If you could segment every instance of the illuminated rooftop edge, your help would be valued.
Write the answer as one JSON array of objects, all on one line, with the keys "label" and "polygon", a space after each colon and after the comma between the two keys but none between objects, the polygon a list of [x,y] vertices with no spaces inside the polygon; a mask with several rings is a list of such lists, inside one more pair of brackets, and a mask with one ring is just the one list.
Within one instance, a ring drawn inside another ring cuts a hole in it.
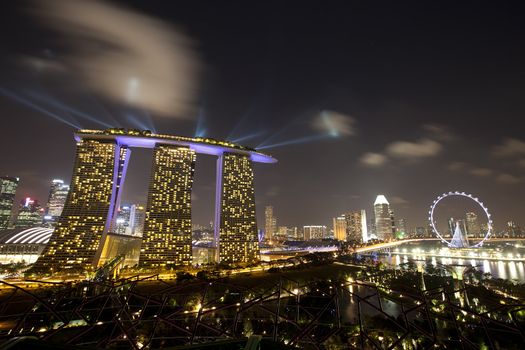
[{"label": "illuminated rooftop edge", "polygon": [[276,159],[269,155],[248,147],[227,141],[218,140],[210,138],[195,137],[197,138],[152,133],[150,130],[137,130],[133,129],[127,130],[119,128],[102,130],[89,130],[85,129],[79,130],[75,133],[75,138],[77,142],[83,139],[110,140],[115,140],[118,144],[129,147],[154,148],[156,144],[162,144],[186,146],[198,153],[218,156],[226,152],[248,155],[253,162],[268,163],[277,163]]}]

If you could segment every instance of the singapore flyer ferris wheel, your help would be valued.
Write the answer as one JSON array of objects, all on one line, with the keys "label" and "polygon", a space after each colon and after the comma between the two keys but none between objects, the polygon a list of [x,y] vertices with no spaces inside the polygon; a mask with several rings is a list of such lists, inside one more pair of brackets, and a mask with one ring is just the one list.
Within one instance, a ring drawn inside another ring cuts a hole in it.
[{"label": "singapore flyer ferris wheel", "polygon": [[[435,199],[430,207],[429,214],[429,219],[432,230],[442,242],[453,248],[477,248],[482,246],[485,241],[489,239],[493,231],[493,222],[490,214],[486,206],[476,197],[468,193],[456,191],[455,192],[451,192],[445,193],[439,196]],[[473,201],[481,208],[487,220],[486,232],[481,240],[475,244],[470,244],[467,236],[467,232],[462,232],[460,225],[456,223],[451,240],[447,240],[442,233],[440,233],[436,226],[434,215],[436,209],[443,199],[455,196],[463,197]]]}]

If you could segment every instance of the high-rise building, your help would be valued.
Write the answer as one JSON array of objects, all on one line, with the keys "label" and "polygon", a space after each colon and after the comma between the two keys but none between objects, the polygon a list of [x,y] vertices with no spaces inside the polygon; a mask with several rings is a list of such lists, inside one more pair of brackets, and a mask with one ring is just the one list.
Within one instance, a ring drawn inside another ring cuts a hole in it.
[{"label": "high-rise building", "polygon": [[56,222],[60,216],[63,210],[67,197],[69,190],[69,185],[64,184],[64,181],[59,179],[53,179],[52,182],[46,207],[45,217],[44,218],[46,222]]},{"label": "high-rise building", "polygon": [[266,206],[265,209],[265,234],[266,240],[274,240],[275,236],[277,232],[277,220],[275,216],[274,215],[274,210],[273,206]]},{"label": "high-rise building", "polygon": [[334,239],[341,241],[346,241],[347,235],[347,223],[345,215],[342,215],[337,217],[333,218],[333,225]]},{"label": "high-rise building", "polygon": [[301,231],[295,226],[291,227],[288,227],[288,239],[291,240],[297,241],[298,240],[303,240],[303,236]]},{"label": "high-rise building", "polygon": [[277,234],[276,235],[279,240],[283,240],[283,241],[287,239],[287,233],[288,228],[285,226],[279,226],[277,230]]},{"label": "high-rise building", "polygon": [[118,210],[114,226],[112,229],[113,232],[120,234],[129,234],[130,226],[130,218],[131,210],[130,206],[124,205],[126,206],[121,206]]},{"label": "high-rise building", "polygon": [[396,229],[396,238],[403,238],[408,236],[408,232],[406,226],[406,220],[402,218],[401,218],[397,220]]},{"label": "high-rise building", "polygon": [[417,228],[416,226],[415,234],[417,238],[423,238],[428,236],[428,232],[426,228],[424,227],[418,226]]},{"label": "high-rise building", "polygon": [[190,265],[192,261],[191,238],[192,234],[191,213],[191,194],[193,182],[196,152],[187,147],[183,147],[167,145],[157,145],[154,150],[152,169],[147,199],[146,212],[146,218],[140,257],[138,265],[149,268],[186,265]]},{"label": "high-rise building", "polygon": [[131,205],[130,222],[132,227],[131,232],[130,234],[134,236],[142,236],[143,234],[144,229],[146,212],[144,206],[136,204]]},{"label": "high-rise building", "polygon": [[303,240],[302,233],[297,227],[283,226],[279,226],[278,230],[277,231],[277,238],[282,241],[290,240],[292,241]]},{"label": "high-rise building", "polygon": [[519,237],[521,237],[522,232],[519,226],[516,222],[512,221],[508,221],[506,226],[505,233],[506,236],[514,238]]},{"label": "high-rise building", "polygon": [[[102,263],[101,257],[112,258],[102,253],[116,251],[108,247],[108,238],[115,227],[130,153],[129,147],[154,148],[153,169],[149,188],[146,215],[143,209],[135,208],[135,219],[130,207],[128,226],[123,232],[131,230],[131,234],[140,234],[141,218],[146,216],[139,265],[147,267],[159,267],[171,265],[186,265],[191,263],[191,191],[196,153],[218,156],[217,186],[213,240],[219,253],[216,261],[250,263],[259,260],[257,228],[255,213],[254,184],[252,163],[275,163],[275,159],[267,154],[230,142],[204,138],[194,138],[153,133],[149,131],[127,130],[118,127],[105,130],[78,130],[75,134],[77,149],[72,179],[65,206],[47,246],[33,267],[33,272],[42,272],[73,268],[92,269]],[[130,224],[136,220],[138,225]]]},{"label": "high-rise building", "polygon": [[15,202],[15,198],[16,190],[18,186],[19,179],[17,177],[3,176],[0,179],[0,230],[4,230],[8,228],[11,221],[11,216],[13,213],[13,207]]},{"label": "high-rise building", "polygon": [[362,243],[363,241],[367,241],[367,237],[366,210],[361,210],[359,211],[353,211],[345,214],[346,222],[346,241],[356,243]]},{"label": "high-rise building", "polygon": [[362,209],[361,212],[361,228],[362,238],[362,242],[366,243],[369,239],[368,221],[367,219],[366,210]]},{"label": "high-rise building", "polygon": [[117,194],[114,190],[122,177],[120,173],[124,172],[130,152],[127,148],[122,147],[114,140],[82,139],[78,141],[70,192],[63,210],[48,244],[42,254],[33,267],[33,271],[45,271],[76,267],[90,269],[97,266],[102,252],[103,241],[111,223],[111,219],[118,201]]},{"label": "high-rise building", "polygon": [[219,263],[254,263],[260,259],[259,252],[256,217],[253,164],[249,156],[224,152],[218,159],[218,170],[217,174],[220,181],[217,186],[219,203],[216,214],[216,220],[219,224],[218,230],[219,236]]},{"label": "high-rise building", "polygon": [[323,225],[306,225],[308,226],[303,226],[304,238],[306,240],[311,240],[322,239],[327,238],[327,227]]},{"label": "high-rise building", "polygon": [[378,195],[374,203],[375,225],[376,235],[378,239],[383,240],[389,240],[393,239],[395,232],[395,226],[393,222],[393,214],[390,208],[389,203],[384,195]]},{"label": "high-rise building", "polygon": [[29,228],[41,225],[43,219],[44,209],[39,205],[38,201],[34,200],[28,197],[21,202],[15,223],[15,228]]},{"label": "high-rise building", "polygon": [[473,212],[467,212],[466,215],[466,233],[471,237],[479,237],[481,229],[478,220],[478,216]]},{"label": "high-rise building", "polygon": [[142,205],[134,204],[132,205],[124,205],[119,208],[117,216],[114,227],[113,226],[112,231],[116,233],[121,234],[136,236],[142,236],[144,228],[145,218],[145,209]]}]

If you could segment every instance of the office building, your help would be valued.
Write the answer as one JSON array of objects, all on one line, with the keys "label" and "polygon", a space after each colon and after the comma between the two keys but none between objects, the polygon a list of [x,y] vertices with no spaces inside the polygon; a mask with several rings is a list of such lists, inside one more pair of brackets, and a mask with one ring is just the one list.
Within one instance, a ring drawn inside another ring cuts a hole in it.
[{"label": "office building", "polygon": [[277,220],[275,216],[274,215],[274,210],[273,206],[266,206],[265,209],[265,236],[266,240],[270,241],[274,240],[277,232]]},{"label": "office building", "polygon": [[54,179],[52,182],[47,203],[46,210],[44,218],[46,222],[55,223],[58,219],[62,213],[67,197],[69,190],[69,185],[65,184],[63,180],[58,179]]},{"label": "office building", "polygon": [[44,213],[44,209],[39,205],[38,201],[32,199],[28,197],[23,200],[20,205],[19,210],[15,222],[15,228],[21,228],[19,229],[28,228],[39,226],[42,224]]},{"label": "office building", "polygon": [[13,177],[4,176],[0,178],[0,230],[6,229],[10,226],[11,218],[13,213],[14,201],[16,192],[19,182],[19,178]]},{"label": "office building", "polygon": [[480,226],[478,220],[478,215],[473,212],[467,212],[466,215],[466,231],[469,237],[478,237],[481,235],[481,231]]},{"label": "office building", "polygon": [[302,240],[302,237],[297,227],[296,227],[279,226],[277,235],[279,240],[281,241],[292,240],[290,241]]},{"label": "office building", "polygon": [[333,218],[333,227],[334,239],[341,241],[346,241],[347,233],[347,224],[345,215],[344,215]]},{"label": "office building", "polygon": [[306,226],[303,226],[304,241],[305,240],[315,240],[327,238],[327,227],[323,225],[310,225]]},{"label": "office building", "polygon": [[361,210],[359,211],[353,211],[345,214],[346,222],[346,241],[354,243],[360,243],[365,242],[368,240],[366,218],[366,210]]},{"label": "office building", "polygon": [[514,221],[508,221],[505,229],[505,233],[504,233],[506,237],[516,238],[521,236],[522,233],[519,225]]},{"label": "office building", "polygon": [[406,224],[406,220],[402,218],[401,218],[397,220],[396,227],[396,238],[400,239],[408,236],[407,226]]},{"label": "office building", "polygon": [[395,225],[393,222],[393,214],[390,208],[389,203],[384,195],[378,195],[374,203],[375,227],[376,235],[379,240],[384,240],[388,241],[394,238],[395,230]]}]

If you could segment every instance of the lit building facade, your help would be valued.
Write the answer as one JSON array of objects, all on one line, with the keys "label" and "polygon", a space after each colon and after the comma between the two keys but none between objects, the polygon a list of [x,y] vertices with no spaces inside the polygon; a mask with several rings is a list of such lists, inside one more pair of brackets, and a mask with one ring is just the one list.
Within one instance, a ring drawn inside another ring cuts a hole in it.
[{"label": "lit building facade", "polygon": [[301,238],[298,228],[296,227],[280,226],[278,229],[278,238],[281,240],[301,240],[302,236]]},{"label": "lit building facade", "polygon": [[266,206],[265,209],[265,236],[266,240],[274,240],[275,236],[277,232],[277,221],[275,216],[274,215],[274,210],[273,206]]},{"label": "lit building facade", "polygon": [[127,205],[121,206],[119,210],[117,215],[114,227],[111,231],[116,233],[141,237],[143,234],[145,219],[145,207],[136,203],[131,205]]},{"label": "lit building facade", "polygon": [[215,228],[218,233],[219,251],[219,263],[253,263],[259,261],[259,250],[256,219],[254,179],[253,166],[249,156],[230,153],[225,153],[218,158],[218,169],[217,173],[218,181],[217,187],[219,204],[216,208],[216,221],[220,224]]},{"label": "lit building facade", "polygon": [[346,241],[347,229],[346,219],[345,215],[344,215],[333,218],[333,225],[334,239],[341,241]]},{"label": "lit building facade", "polygon": [[361,210],[357,211],[350,212],[344,215],[346,223],[346,241],[350,242],[359,243],[365,242],[368,240],[367,227],[366,210]]},{"label": "lit building facade", "polygon": [[191,194],[193,182],[196,156],[195,152],[187,147],[180,147],[165,145],[157,145],[154,150],[152,170],[147,200],[145,225],[139,263],[140,266],[148,268],[174,266],[186,266],[191,264],[192,258],[191,237],[192,233],[191,214]]},{"label": "lit building facade", "polygon": [[139,266],[149,268],[190,265],[192,260],[191,241],[191,194],[196,153],[218,156],[216,212],[213,241],[217,252],[216,261],[231,263],[250,263],[258,260],[259,256],[255,206],[253,163],[275,163],[275,159],[254,149],[229,142],[205,138],[194,138],[153,133],[147,131],[116,129],[101,130],[80,130],[75,133],[77,149],[70,189],[61,215],[45,249],[33,267],[33,273],[75,269],[91,270],[111,258],[112,252],[120,251],[117,246],[127,239],[120,239],[110,242],[112,246],[106,246],[108,237],[117,226],[118,210],[132,147],[149,148],[155,149],[146,208],[138,206],[130,208],[127,233],[132,222],[131,235],[143,235]]},{"label": "lit building facade", "polygon": [[327,227],[323,225],[306,225],[308,226],[303,226],[304,240],[314,240],[327,238]]},{"label": "lit building facade", "polygon": [[118,234],[125,234],[127,233],[125,232],[130,230],[130,218],[131,210],[130,206],[121,206],[118,211],[116,218],[115,223],[111,231]]},{"label": "lit building facade", "polygon": [[144,206],[136,204],[131,206],[130,221],[132,228],[130,233],[131,235],[140,237],[143,236],[145,221],[146,211]]},{"label": "lit building facade", "polygon": [[12,214],[13,210],[14,202],[16,191],[19,183],[19,179],[15,177],[2,176],[0,179],[0,230],[6,229],[9,227]]},{"label": "lit building facade", "polygon": [[514,221],[508,221],[505,229],[505,233],[504,233],[506,237],[509,237],[513,238],[520,237],[522,236],[522,232],[519,225]]},{"label": "lit building facade", "polygon": [[108,231],[112,214],[118,201],[116,197],[115,185],[121,177],[115,169],[124,169],[128,153],[126,148],[122,147],[114,141],[83,139],[78,142],[71,185],[71,191],[50,240],[43,253],[33,267],[33,271],[47,271],[79,267],[85,269],[91,269],[98,265],[98,261],[102,248],[101,244],[105,239],[104,234]]},{"label": "lit building facade", "polygon": [[472,212],[467,212],[466,215],[466,229],[467,234],[471,237],[478,237],[482,236],[480,226],[478,221],[478,217],[476,213]]},{"label": "lit building facade", "polygon": [[42,225],[44,210],[39,204],[38,201],[32,199],[28,197],[23,200],[20,205],[19,210],[15,222],[15,228],[29,228]]},{"label": "lit building facade", "polygon": [[53,179],[52,182],[49,195],[48,200],[46,207],[45,218],[44,216],[46,222],[56,222],[60,216],[63,210],[69,191],[69,185],[65,184],[63,180],[59,179]]},{"label": "lit building facade", "polygon": [[390,240],[394,238],[395,226],[393,222],[393,214],[390,208],[389,203],[384,195],[378,195],[374,203],[375,227],[375,232],[378,239],[383,240]]},{"label": "lit building facade", "polygon": [[398,238],[400,239],[405,237],[408,236],[406,221],[404,218],[401,218],[397,220],[396,227],[396,238]]}]

